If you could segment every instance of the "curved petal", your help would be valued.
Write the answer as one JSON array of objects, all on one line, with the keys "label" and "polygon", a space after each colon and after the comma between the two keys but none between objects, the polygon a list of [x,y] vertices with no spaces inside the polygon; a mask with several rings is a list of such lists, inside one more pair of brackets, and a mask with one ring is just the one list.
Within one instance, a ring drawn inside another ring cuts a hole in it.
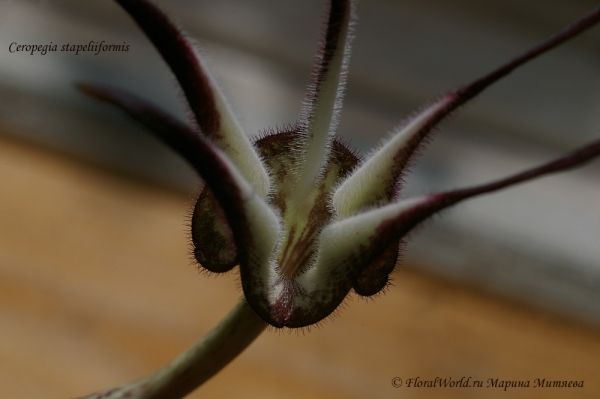
[{"label": "curved petal", "polygon": [[[323,279],[329,276],[352,275],[363,268],[379,256],[389,247],[395,244],[422,221],[459,202],[476,196],[488,193],[549,174],[560,172],[580,166],[584,163],[600,155],[600,139],[583,147],[565,156],[535,168],[489,183],[468,188],[421,196],[386,205],[339,221],[325,228],[321,234],[320,249],[313,273]],[[371,276],[375,280],[381,280],[382,276]]]},{"label": "curved petal", "polygon": [[203,132],[215,142],[219,148],[226,153],[260,196],[265,197],[269,191],[270,187],[269,176],[253,146],[234,116],[222,93],[197,54],[193,45],[187,37],[158,7],[146,0],[116,0],[120,5],[128,12],[156,47],[176,77],[186,97],[197,122]]},{"label": "curved petal", "polygon": [[600,7],[558,33],[481,78],[443,97],[425,109],[406,124],[397,130],[393,137],[363,162],[357,170],[339,186],[334,195],[333,205],[339,217],[346,217],[373,205],[384,204],[391,201],[397,184],[412,156],[434,128],[456,110],[491,85],[526,63],[590,28],[600,21]]},{"label": "curved petal", "polygon": [[232,230],[242,267],[259,268],[268,263],[280,236],[280,223],[277,215],[253,189],[223,152],[203,136],[152,105],[122,90],[118,89],[84,84],[78,86],[84,93],[117,106],[146,127],[159,138],[185,158],[201,176],[214,195],[222,209]]}]

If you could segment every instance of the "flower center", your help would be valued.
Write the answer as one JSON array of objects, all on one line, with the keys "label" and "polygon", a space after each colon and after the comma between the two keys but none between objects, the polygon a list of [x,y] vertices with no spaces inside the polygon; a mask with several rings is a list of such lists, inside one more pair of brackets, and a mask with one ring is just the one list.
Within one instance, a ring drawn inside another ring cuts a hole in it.
[{"label": "flower center", "polygon": [[[283,279],[290,280],[302,273],[310,265],[315,252],[315,242],[322,228],[329,223],[334,215],[330,202],[332,191],[339,181],[348,175],[360,160],[346,145],[336,138],[332,142],[328,162],[318,181],[308,191],[301,193],[297,192],[297,174],[302,164],[302,155],[300,151],[301,136],[295,128],[258,139],[255,144],[270,173],[273,189],[266,201],[280,212],[283,222],[283,236],[276,255],[278,272]],[[195,257],[202,266],[213,272],[222,272],[227,271],[237,264],[237,254],[232,234],[222,211],[209,190],[203,190],[198,199],[192,217],[192,237]]]}]

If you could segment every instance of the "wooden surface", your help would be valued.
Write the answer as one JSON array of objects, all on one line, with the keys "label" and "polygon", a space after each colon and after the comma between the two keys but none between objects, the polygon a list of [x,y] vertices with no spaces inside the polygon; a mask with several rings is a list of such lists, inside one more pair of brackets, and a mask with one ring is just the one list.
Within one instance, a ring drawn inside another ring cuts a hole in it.
[{"label": "wooden surface", "polygon": [[[190,211],[189,197],[117,176],[76,161],[0,136],[0,384],[3,398],[70,398],[135,379],[163,365],[208,331],[241,296],[235,273],[220,277],[199,275],[190,261],[185,216]],[[352,298],[333,321],[309,332],[267,331],[241,357],[190,397],[223,398],[531,398],[600,398],[600,332],[412,271],[407,267],[395,275],[395,284],[386,295],[371,302]],[[431,379],[437,377],[459,379],[464,376],[483,381],[485,388],[393,388],[393,377]],[[486,388],[490,378],[502,380],[584,380],[584,388]]]}]

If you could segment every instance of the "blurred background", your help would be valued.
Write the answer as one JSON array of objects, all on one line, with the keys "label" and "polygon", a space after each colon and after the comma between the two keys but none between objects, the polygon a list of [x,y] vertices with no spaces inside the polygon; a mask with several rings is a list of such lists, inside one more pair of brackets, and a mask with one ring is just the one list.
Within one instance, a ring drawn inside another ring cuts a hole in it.
[{"label": "blurred background", "polygon": [[[197,179],[185,163],[121,114],[78,93],[73,82],[107,83],[138,93],[183,119],[186,115],[172,75],[137,27],[119,7],[108,0],[1,0],[0,5],[0,205],[0,384],[12,387],[13,397],[71,397],[136,378],[163,364],[209,329],[241,295],[233,275],[217,279],[197,276],[187,257],[185,217]],[[435,219],[413,235],[405,255],[405,264],[387,295],[372,302],[352,300],[336,321],[306,335],[267,333],[239,360],[200,391],[211,397],[367,397],[462,397],[479,396],[477,391],[392,389],[390,382],[394,376],[501,378],[514,379],[545,378],[586,380],[586,389],[579,391],[553,390],[547,397],[598,397],[600,376],[592,365],[600,358],[600,161],[583,168],[470,201]],[[339,133],[364,155],[406,118],[438,96],[484,74],[597,6],[596,1],[364,0],[359,3],[355,43]],[[404,196],[477,184],[536,165],[600,137],[600,28],[595,29],[515,72],[486,92],[439,130],[408,176]],[[323,12],[323,1],[227,0],[175,0],[161,4],[198,43],[250,135],[295,121],[298,114]],[[10,44],[87,44],[91,41],[130,45],[128,52],[28,54],[8,52]],[[530,397],[532,390],[515,391],[514,396]]]}]

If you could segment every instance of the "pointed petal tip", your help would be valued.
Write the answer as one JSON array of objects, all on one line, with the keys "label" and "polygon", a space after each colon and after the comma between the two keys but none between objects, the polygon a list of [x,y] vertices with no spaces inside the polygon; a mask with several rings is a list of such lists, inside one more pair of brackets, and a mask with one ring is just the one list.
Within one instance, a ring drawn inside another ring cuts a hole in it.
[{"label": "pointed petal tip", "polygon": [[355,18],[355,1],[349,0],[330,0],[328,12],[323,24],[322,35],[314,60],[309,82],[306,93],[300,123],[305,129],[304,155],[305,159],[300,171],[299,188],[300,193],[308,188],[321,178],[323,169],[327,162],[332,137],[336,132],[343,100],[353,37],[352,30],[352,22]]}]

